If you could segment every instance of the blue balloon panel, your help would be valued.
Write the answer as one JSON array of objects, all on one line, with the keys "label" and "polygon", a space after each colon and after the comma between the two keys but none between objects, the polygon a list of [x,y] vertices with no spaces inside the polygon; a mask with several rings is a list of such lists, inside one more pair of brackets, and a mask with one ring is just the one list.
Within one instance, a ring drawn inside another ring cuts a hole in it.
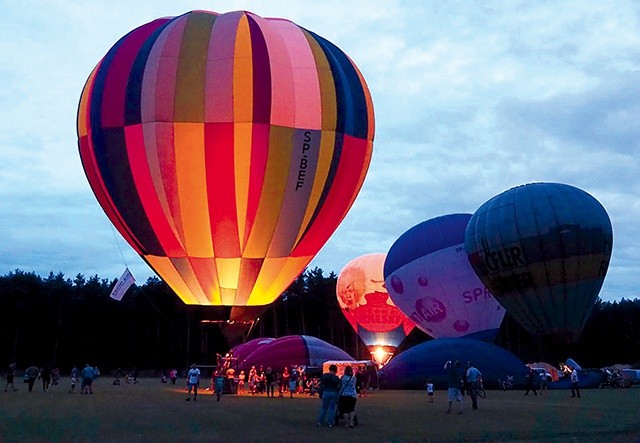
[{"label": "blue balloon panel", "polygon": [[475,340],[463,338],[443,338],[421,343],[401,353],[391,360],[379,373],[381,387],[388,389],[423,389],[427,380],[432,379],[437,389],[443,389],[447,387],[447,371],[444,367],[445,362],[449,360],[454,361],[458,360],[464,366],[468,361],[472,361],[482,374],[483,383],[486,388],[496,388],[499,380],[505,381],[508,376],[513,378],[514,388],[525,385],[528,370],[525,364],[513,354],[506,350],[495,345]]},{"label": "blue balloon panel", "polygon": [[534,183],[510,189],[484,203],[471,218],[465,232],[465,246],[471,265],[484,284],[513,317],[527,330],[537,336],[549,336],[569,343],[577,340],[590,314],[604,281],[612,251],[613,238],[611,222],[603,206],[593,197],[584,191],[570,185],[554,183]]}]

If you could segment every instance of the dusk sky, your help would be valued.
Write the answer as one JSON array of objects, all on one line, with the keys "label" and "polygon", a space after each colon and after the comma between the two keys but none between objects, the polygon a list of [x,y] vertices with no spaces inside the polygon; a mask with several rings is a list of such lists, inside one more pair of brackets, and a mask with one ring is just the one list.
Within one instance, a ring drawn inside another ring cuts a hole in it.
[{"label": "dusk sky", "polygon": [[0,19],[0,267],[0,276],[18,269],[47,276],[50,272],[115,279],[128,267],[140,283],[155,274],[114,230],[90,189],[79,158],[76,129],[77,104],[89,72],[119,38],[131,30],[158,17],[175,16],[198,8],[222,13],[243,9],[265,17],[283,17],[332,41],[350,56],[364,74],[374,101],[376,124],[373,158],[363,187],[350,213],[310,265],[337,274],[352,259],[365,253],[386,252],[401,234],[421,221],[451,213],[472,213],[488,199],[512,187],[530,182],[561,182],[583,189],[600,201],[611,218],[614,234],[613,258],[600,296],[607,301],[639,297],[640,215],[640,4],[633,1],[369,1],[220,1],[28,0],[19,2],[3,1]]}]

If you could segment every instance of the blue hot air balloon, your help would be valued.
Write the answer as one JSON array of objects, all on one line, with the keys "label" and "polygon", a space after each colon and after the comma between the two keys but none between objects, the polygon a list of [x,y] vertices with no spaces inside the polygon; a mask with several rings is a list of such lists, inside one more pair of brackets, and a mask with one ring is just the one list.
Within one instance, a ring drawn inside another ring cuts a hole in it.
[{"label": "blue hot air balloon", "polygon": [[591,195],[573,186],[555,183],[534,183],[513,188],[494,197],[482,205],[471,218],[465,233],[465,248],[473,268],[485,285],[510,314],[529,332],[539,337],[548,337],[566,342],[577,341],[594,305],[605,278],[612,251],[613,238],[611,222],[603,206]]},{"label": "blue hot air balloon", "polygon": [[384,266],[385,285],[394,304],[412,320],[423,331],[435,338],[452,337],[464,337],[492,341],[497,333],[505,311],[479,279],[470,265],[464,247],[465,230],[472,214],[450,214],[427,220],[413,227],[401,235],[394,243],[387,254]]},{"label": "blue hot air balloon", "polygon": [[448,370],[444,368],[445,362],[459,360],[463,366],[469,361],[473,361],[482,374],[484,388],[497,388],[502,381],[512,378],[513,388],[520,388],[525,385],[528,368],[520,359],[510,352],[492,344],[476,340],[464,338],[442,338],[418,344],[399,354],[393,359],[379,372],[380,386],[386,389],[424,389],[425,381],[430,378],[438,389],[446,389],[448,385]]}]

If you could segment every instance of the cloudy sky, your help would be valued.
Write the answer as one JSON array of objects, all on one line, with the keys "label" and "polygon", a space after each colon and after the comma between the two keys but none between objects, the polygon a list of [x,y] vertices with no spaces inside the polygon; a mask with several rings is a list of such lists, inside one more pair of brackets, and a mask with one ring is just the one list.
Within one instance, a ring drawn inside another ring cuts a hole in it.
[{"label": "cloudy sky", "polygon": [[154,274],[112,228],[89,188],[78,155],[75,124],[78,99],[89,72],[112,45],[128,31],[157,17],[178,15],[196,8],[222,12],[244,9],[265,17],[284,17],[331,40],[349,54],[362,71],[372,92],[376,115],[376,134],[372,164],[360,195],[346,219],[310,265],[338,273],[353,257],[372,252],[386,252],[401,233],[424,220],[453,212],[474,212],[484,201],[516,185],[539,181],[562,182],[582,188],[598,199],[610,214],[614,230],[614,254],[601,296],[608,301],[639,296],[640,141],[640,5],[633,1],[376,1],[284,1],[52,0],[1,1],[0,31],[0,276],[17,269],[45,275],[62,272],[69,278],[79,273],[117,279],[127,264],[139,281]]}]

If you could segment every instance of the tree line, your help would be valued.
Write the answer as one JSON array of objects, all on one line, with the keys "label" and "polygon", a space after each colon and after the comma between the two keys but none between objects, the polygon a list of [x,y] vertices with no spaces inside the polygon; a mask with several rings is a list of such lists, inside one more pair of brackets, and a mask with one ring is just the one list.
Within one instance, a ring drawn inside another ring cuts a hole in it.
[{"label": "tree line", "polygon": [[[154,277],[131,288],[120,302],[108,297],[116,280],[78,274],[74,279],[53,273],[44,278],[34,273],[16,270],[0,277],[0,353],[3,368],[15,361],[21,369],[31,365],[54,365],[66,373],[74,366],[82,367],[87,362],[99,366],[103,372],[123,368],[155,369],[186,368],[192,361],[202,365],[215,365],[217,354],[224,354],[234,343],[227,343],[220,325],[208,322],[212,311],[206,307],[185,305],[162,280]],[[600,367],[616,363],[640,364],[640,299],[624,300],[612,302],[598,300],[579,342],[571,346],[543,343],[523,330],[513,318],[506,316],[494,343],[509,350],[526,362],[572,358],[587,367]],[[333,272],[325,275],[321,268],[306,269],[276,301],[269,306],[244,336],[245,340],[261,337],[278,337],[295,334],[315,336],[342,349],[357,359],[369,359],[369,353],[342,313],[335,295],[337,277]],[[417,328],[403,341],[397,353],[431,338]]]}]

